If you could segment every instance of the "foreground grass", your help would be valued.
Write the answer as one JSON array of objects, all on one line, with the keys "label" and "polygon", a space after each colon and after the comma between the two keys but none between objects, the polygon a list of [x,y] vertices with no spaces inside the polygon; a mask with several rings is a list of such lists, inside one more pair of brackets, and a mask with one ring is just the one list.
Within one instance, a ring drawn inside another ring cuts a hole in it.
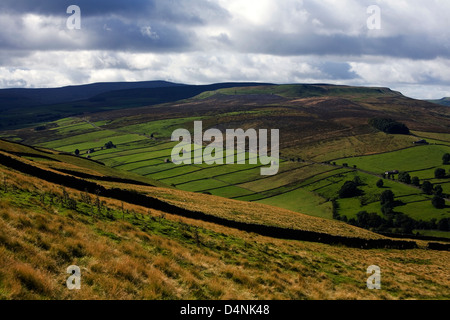
[{"label": "foreground grass", "polygon": [[[450,277],[448,271],[449,253],[421,249],[404,251],[394,250],[363,250],[305,242],[276,240],[214,225],[172,216],[164,213],[100,198],[100,209],[96,204],[95,196],[81,194],[68,189],[65,196],[57,186],[42,182],[38,191],[34,179],[2,171],[9,178],[7,188],[1,188],[0,196],[0,299],[446,299],[450,298]],[[366,268],[373,264],[380,266],[382,271],[382,290],[371,291],[366,288]],[[65,271],[70,264],[80,266],[82,275],[82,288],[78,291],[69,291],[64,284],[69,275]],[[65,197],[77,200],[77,208],[67,209]]]}]

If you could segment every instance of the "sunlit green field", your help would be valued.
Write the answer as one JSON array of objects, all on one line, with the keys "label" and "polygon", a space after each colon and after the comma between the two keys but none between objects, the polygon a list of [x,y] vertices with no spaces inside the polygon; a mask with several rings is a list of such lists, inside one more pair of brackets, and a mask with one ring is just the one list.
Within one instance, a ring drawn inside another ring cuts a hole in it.
[{"label": "sunlit green field", "polygon": [[[434,145],[427,145],[425,146],[419,146],[398,151],[375,155],[350,158],[346,158],[336,161],[340,165],[347,163],[351,168],[354,164],[360,169],[379,174],[383,173],[387,171],[395,170],[411,172],[422,171],[436,168],[442,166],[442,156],[446,153],[450,153],[450,146]],[[445,168],[449,169],[450,165]]]}]

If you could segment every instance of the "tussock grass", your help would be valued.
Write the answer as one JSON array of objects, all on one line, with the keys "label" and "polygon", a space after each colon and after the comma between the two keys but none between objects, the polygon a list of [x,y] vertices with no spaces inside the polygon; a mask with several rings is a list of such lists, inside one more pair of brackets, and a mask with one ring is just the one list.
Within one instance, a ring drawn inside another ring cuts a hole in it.
[{"label": "tussock grass", "polygon": [[[389,299],[416,298],[444,298],[450,295],[449,278],[445,270],[450,261],[447,253],[421,250],[402,251],[390,250],[372,250],[368,251],[301,242],[276,240],[248,234],[234,230],[230,231],[222,229],[222,233],[202,228],[196,229],[188,224],[162,219],[145,232],[132,221],[110,221],[102,218],[93,219],[90,223],[84,223],[81,214],[73,212],[73,219],[61,213],[39,212],[40,208],[22,211],[1,208],[0,277],[0,297],[8,299],[223,299]],[[376,292],[365,289],[365,269],[370,262],[382,266],[384,291]],[[82,273],[82,290],[69,292],[64,285],[66,279],[65,268],[73,263],[81,267]],[[49,232],[39,233],[32,227],[49,214],[53,219],[47,219]],[[19,229],[12,223],[18,221],[25,212],[33,226]],[[198,230],[203,243],[199,246],[186,237],[194,230]],[[116,242],[105,234],[114,234],[123,240]],[[420,257],[428,259],[426,264],[416,264]],[[40,241],[48,243],[50,248],[39,246]],[[62,259],[54,252],[68,254]],[[11,246],[15,241],[21,245]]]}]

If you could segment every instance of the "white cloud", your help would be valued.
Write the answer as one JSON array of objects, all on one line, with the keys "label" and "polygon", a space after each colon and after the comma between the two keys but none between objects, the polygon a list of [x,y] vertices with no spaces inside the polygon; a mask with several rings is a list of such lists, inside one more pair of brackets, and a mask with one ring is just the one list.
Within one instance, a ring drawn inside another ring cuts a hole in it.
[{"label": "white cloud", "polygon": [[[43,9],[37,12],[15,10],[0,13],[0,87],[50,87],[99,81],[130,81],[159,79],[188,83],[205,83],[231,81],[255,81],[279,83],[302,82],[328,82],[344,84],[388,86],[415,97],[439,98],[441,94],[450,93],[450,20],[447,16],[450,11],[450,0],[394,0],[282,0],[232,0],[196,1],[178,0],[174,2],[148,0],[136,2],[136,11],[131,0],[128,6],[118,1],[112,1],[107,13],[102,15],[99,4],[82,3],[82,30],[67,30],[65,22],[68,16],[64,10],[58,15],[56,1],[42,1],[54,4],[47,13]],[[367,6],[374,4],[381,8],[382,30],[367,30]],[[17,2],[23,7],[30,4],[23,1],[6,1],[11,8]]]}]

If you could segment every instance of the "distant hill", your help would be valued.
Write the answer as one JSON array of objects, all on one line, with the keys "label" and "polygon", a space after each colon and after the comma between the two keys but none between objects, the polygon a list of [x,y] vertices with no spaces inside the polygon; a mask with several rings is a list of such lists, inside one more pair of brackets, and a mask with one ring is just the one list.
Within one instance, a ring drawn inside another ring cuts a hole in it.
[{"label": "distant hill", "polygon": [[268,85],[255,83],[226,83],[207,85],[193,85],[179,84],[162,81],[149,81],[145,82],[132,82],[100,83],[85,85],[43,89],[0,89],[0,129],[19,128],[56,120],[66,117],[102,111],[122,109],[172,102],[196,96],[203,92],[208,91],[234,87]]},{"label": "distant hill", "polygon": [[0,110],[9,109],[19,107],[23,107],[38,106],[48,104],[56,104],[66,102],[88,99],[92,97],[109,91],[145,88],[179,87],[184,85],[163,81],[146,81],[144,82],[122,82],[98,83],[75,86],[69,86],[57,88],[45,88],[29,89],[25,88],[9,89],[0,89]]},{"label": "distant hill", "polygon": [[437,100],[428,100],[429,102],[442,105],[446,106],[450,106],[450,97],[444,97],[444,98]]}]

